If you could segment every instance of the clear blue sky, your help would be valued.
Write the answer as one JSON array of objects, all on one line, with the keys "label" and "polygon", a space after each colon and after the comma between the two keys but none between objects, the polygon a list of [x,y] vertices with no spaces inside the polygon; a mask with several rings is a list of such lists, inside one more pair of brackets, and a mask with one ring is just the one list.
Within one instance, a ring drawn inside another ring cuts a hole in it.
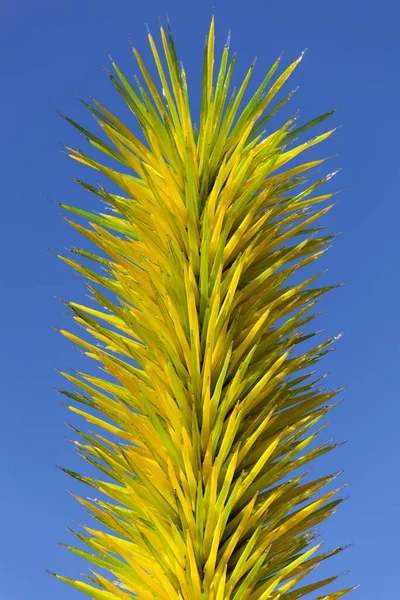
[{"label": "clear blue sky", "polygon": [[249,0],[171,0],[140,2],[124,0],[3,0],[0,5],[0,43],[2,60],[1,137],[0,141],[2,234],[1,302],[3,315],[1,353],[2,421],[0,440],[1,486],[0,600],[73,600],[81,595],[45,573],[45,568],[75,577],[88,566],[56,543],[72,541],[65,527],[86,517],[66,491],[79,488],[53,465],[85,469],[65,438],[70,435],[64,423],[67,416],[53,387],[63,385],[56,368],[87,368],[86,360],[49,326],[68,324],[62,304],[52,298],[83,299],[84,282],[48,252],[47,247],[60,251],[79,242],[76,234],[57,216],[58,210],[47,199],[86,207],[95,205],[89,196],[69,179],[69,175],[94,177],[61,153],[57,141],[85,146],[53,109],[60,109],[83,124],[92,123],[73,94],[86,98],[93,94],[119,114],[126,114],[101,68],[108,62],[103,52],[107,48],[128,75],[135,69],[128,40],[130,36],[148,59],[145,23],[157,34],[157,17],[169,13],[181,58],[190,74],[194,96],[198,90],[203,40],[214,4],[218,41],[220,49],[230,28],[233,47],[238,53],[237,82],[254,56],[258,56],[253,86],[283,49],[287,63],[308,46],[309,51],[289,86],[301,85],[290,108],[299,108],[302,122],[332,108],[339,108],[331,123],[343,126],[324,148],[326,155],[340,153],[332,162],[332,168],[343,167],[333,186],[347,189],[329,220],[335,231],[342,231],[334,250],[325,255],[323,267],[330,268],[325,281],[347,281],[347,286],[333,293],[324,303],[325,314],[318,324],[330,333],[346,332],[336,351],[320,368],[332,371],[329,386],[348,384],[344,401],[332,416],[330,433],[336,440],[351,440],[316,467],[322,471],[345,469],[342,481],[350,481],[350,498],[333,519],[322,527],[327,547],[354,542],[356,546],[331,561],[328,572],[352,571],[345,584],[361,583],[353,599],[372,600],[391,597],[398,588],[399,484],[399,406],[397,373],[400,355],[398,247],[399,231],[400,46],[398,33],[399,7],[397,0],[324,0]]}]

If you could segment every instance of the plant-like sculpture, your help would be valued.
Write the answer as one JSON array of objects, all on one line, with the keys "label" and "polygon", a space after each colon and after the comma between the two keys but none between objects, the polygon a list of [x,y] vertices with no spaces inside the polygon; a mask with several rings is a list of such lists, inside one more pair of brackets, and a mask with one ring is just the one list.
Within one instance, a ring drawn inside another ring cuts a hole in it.
[{"label": "plant-like sculpture", "polygon": [[103,474],[97,479],[66,471],[102,494],[98,499],[77,498],[102,526],[74,534],[87,548],[70,548],[98,568],[85,582],[56,576],[97,600],[245,600],[294,600],[313,593],[327,600],[338,599],[352,588],[321,596],[319,591],[337,577],[307,584],[307,576],[322,561],[343,549],[321,552],[315,541],[316,527],[337,509],[337,490],[320,491],[335,478],[331,474],[314,480],[303,473],[311,461],[336,447],[328,442],[313,444],[321,429],[316,427],[330,410],[335,393],[320,389],[310,370],[329,350],[334,338],[315,345],[309,343],[315,334],[303,329],[313,320],[315,304],[331,287],[316,287],[316,275],[294,281],[291,276],[320,257],[334,237],[323,233],[317,221],[333,206],[325,204],[333,194],[316,192],[331,175],[305,186],[305,173],[324,163],[322,159],[301,164],[293,158],[332,135],[332,130],[302,143],[295,142],[298,136],[328,118],[330,112],[297,129],[291,119],[275,131],[269,121],[291,97],[290,93],[274,105],[273,100],[302,58],[298,59],[271,83],[279,65],[277,60],[249,102],[239,109],[254,66],[236,92],[229,92],[235,59],[225,45],[220,63],[214,72],[214,19],[205,46],[200,120],[198,130],[192,123],[185,71],[178,61],[171,33],[161,28],[162,60],[150,34],[149,40],[160,80],[159,87],[151,78],[137,50],[133,49],[142,77],[134,88],[114,63],[111,80],[138,121],[144,138],[140,139],[96,100],[89,107],[110,142],[106,143],[71,121],[87,138],[90,144],[119,163],[117,171],[69,147],[70,156],[106,175],[121,191],[121,195],[80,182],[85,188],[101,197],[112,210],[99,215],[68,206],[62,207],[90,221],[86,226],[73,222],[73,226],[100,249],[100,255],[78,249],[73,250],[93,264],[62,258],[87,279],[96,308],[69,302],[76,321],[93,339],[61,331],[98,363],[106,375],[63,374],[80,391],[62,392],[76,403],[68,407],[98,429],[95,433],[81,432],[75,448]]}]

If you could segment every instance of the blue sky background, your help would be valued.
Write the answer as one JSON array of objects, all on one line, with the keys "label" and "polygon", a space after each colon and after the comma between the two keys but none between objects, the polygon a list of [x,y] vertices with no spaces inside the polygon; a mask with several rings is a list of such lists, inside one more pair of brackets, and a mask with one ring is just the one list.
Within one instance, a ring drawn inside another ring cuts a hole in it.
[{"label": "blue sky background", "polygon": [[285,66],[306,47],[310,49],[285,91],[300,84],[290,109],[300,108],[301,123],[331,108],[339,108],[331,123],[343,126],[319,153],[341,155],[331,161],[332,168],[343,167],[331,187],[347,190],[328,219],[334,230],[343,232],[332,251],[323,256],[320,267],[329,267],[325,282],[347,281],[324,302],[325,313],[318,323],[330,335],[344,330],[345,336],[320,370],[331,370],[330,386],[348,384],[344,401],[332,415],[329,433],[336,440],[351,440],[317,466],[317,471],[346,469],[340,480],[350,482],[350,499],[322,530],[326,548],[354,542],[355,547],[330,561],[322,574],[352,570],[343,582],[362,585],[351,597],[366,600],[391,597],[398,588],[399,432],[398,366],[400,353],[399,330],[399,278],[398,265],[400,165],[398,159],[400,82],[399,6],[396,0],[352,0],[214,1],[42,0],[3,0],[0,5],[0,41],[2,68],[0,165],[2,172],[1,298],[3,319],[1,352],[2,422],[0,441],[1,481],[0,600],[72,600],[82,596],[45,573],[45,568],[74,577],[86,569],[84,562],[56,544],[72,540],[65,527],[86,518],[82,510],[67,493],[67,488],[82,491],[53,465],[85,469],[66,440],[70,435],[63,422],[69,418],[53,388],[63,383],[55,368],[88,368],[87,361],[49,326],[69,324],[62,305],[52,297],[82,300],[85,291],[83,281],[45,249],[61,250],[80,242],[74,231],[57,216],[58,209],[48,201],[71,203],[86,209],[97,204],[68,177],[72,175],[94,181],[93,175],[61,154],[58,140],[84,148],[84,143],[53,110],[58,108],[82,124],[93,123],[72,93],[87,99],[92,94],[117,113],[129,117],[101,69],[108,62],[103,51],[107,48],[128,76],[136,69],[128,40],[130,36],[148,61],[145,22],[157,34],[157,18],[168,10],[181,59],[189,73],[193,99],[198,95],[203,42],[214,4],[217,23],[217,48],[221,49],[229,29],[233,31],[231,47],[239,54],[234,82],[238,83],[254,56],[258,56],[252,91],[281,50],[285,50]]}]

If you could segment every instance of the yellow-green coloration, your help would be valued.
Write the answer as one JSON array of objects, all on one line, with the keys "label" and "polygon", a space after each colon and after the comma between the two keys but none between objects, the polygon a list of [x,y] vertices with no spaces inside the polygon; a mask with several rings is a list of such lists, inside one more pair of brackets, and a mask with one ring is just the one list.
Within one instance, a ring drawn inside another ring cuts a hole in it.
[{"label": "yellow-green coloration", "polygon": [[343,549],[322,552],[315,541],[317,525],[333,513],[340,502],[335,491],[321,491],[335,476],[304,477],[309,462],[333,449],[334,443],[313,443],[321,428],[315,427],[331,408],[335,393],[320,390],[309,369],[327,352],[333,338],[301,352],[301,342],[314,336],[303,329],[313,318],[315,304],[330,287],[315,286],[316,275],[294,285],[290,276],[320,257],[333,237],[322,233],[316,222],[331,208],[330,195],[315,192],[329,176],[298,190],[306,172],[325,162],[290,163],[299,154],[330,136],[332,130],[295,146],[296,136],[324,120],[331,112],[296,130],[291,119],[275,132],[268,121],[291,95],[274,105],[273,100],[302,57],[276,78],[277,60],[250,101],[239,110],[253,67],[235,94],[229,91],[234,62],[225,46],[219,66],[214,66],[214,23],[212,19],[205,49],[199,130],[192,125],[185,71],[179,64],[170,31],[161,30],[163,58],[148,34],[160,81],[154,84],[137,50],[133,49],[144,81],[135,90],[113,62],[112,81],[139,122],[143,135],[142,141],[97,101],[89,105],[111,146],[81,128],[91,145],[122,164],[119,171],[109,168],[77,150],[69,149],[71,157],[102,172],[123,191],[118,195],[82,184],[103,198],[113,210],[97,216],[68,206],[63,207],[89,220],[88,227],[72,224],[101,250],[101,257],[83,250],[75,251],[94,262],[93,269],[71,259],[63,259],[87,279],[91,293],[99,305],[98,310],[70,302],[75,320],[95,339],[91,342],[62,330],[107,372],[106,378],[64,374],[81,391],[63,392],[83,407],[68,407],[100,430],[90,434],[79,432],[78,452],[105,474],[104,481],[67,472],[96,489],[97,500],[77,498],[101,525],[100,530],[87,526],[85,535],[75,533],[88,549],[70,548],[93,564],[94,568],[86,583],[57,576],[96,600],[259,600],[294,600],[305,596],[335,600],[352,588],[324,595],[322,589],[337,577],[309,584],[307,577],[319,563]]}]

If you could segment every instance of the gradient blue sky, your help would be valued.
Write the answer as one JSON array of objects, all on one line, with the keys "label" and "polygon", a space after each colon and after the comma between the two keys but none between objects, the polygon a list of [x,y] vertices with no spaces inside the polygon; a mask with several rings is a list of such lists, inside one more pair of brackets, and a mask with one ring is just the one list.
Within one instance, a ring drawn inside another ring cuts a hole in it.
[{"label": "gradient blue sky", "polygon": [[57,215],[58,209],[47,200],[94,207],[93,200],[68,177],[87,175],[83,168],[65,157],[56,142],[85,145],[53,110],[58,108],[83,124],[92,122],[72,93],[85,98],[94,95],[119,114],[126,114],[101,68],[107,61],[103,49],[108,49],[128,75],[135,69],[128,40],[129,36],[148,59],[145,23],[156,33],[158,17],[168,11],[182,61],[190,74],[194,98],[198,90],[203,41],[214,4],[219,49],[231,29],[233,47],[238,53],[237,83],[254,56],[258,56],[252,89],[283,49],[287,65],[306,47],[310,49],[288,87],[301,85],[290,106],[299,109],[302,122],[332,108],[339,108],[331,123],[343,126],[324,148],[325,155],[339,153],[331,168],[343,167],[333,186],[347,189],[329,220],[335,231],[342,231],[334,249],[325,255],[321,266],[330,268],[324,280],[348,282],[324,302],[325,313],[319,323],[330,334],[346,331],[338,349],[320,368],[331,371],[330,386],[348,384],[344,401],[332,416],[330,433],[335,440],[351,440],[317,466],[317,470],[345,470],[342,481],[350,481],[350,498],[333,519],[322,527],[327,547],[354,542],[355,546],[330,562],[329,573],[351,569],[345,584],[362,584],[352,597],[367,600],[391,597],[398,588],[399,482],[399,406],[397,377],[399,356],[399,284],[398,265],[400,165],[398,159],[400,82],[399,6],[397,1],[339,0],[228,1],[150,0],[144,3],[125,0],[3,0],[0,4],[0,44],[2,60],[1,127],[0,161],[2,172],[1,298],[3,319],[1,352],[2,422],[0,439],[1,485],[0,600],[72,600],[82,596],[45,573],[45,568],[76,577],[88,566],[56,543],[72,541],[65,527],[85,518],[82,510],[67,493],[67,488],[79,489],[54,464],[83,469],[66,438],[70,435],[63,422],[68,418],[53,387],[62,385],[55,368],[87,368],[86,360],[49,326],[68,323],[56,296],[78,300],[84,296],[84,282],[48,252],[47,246],[57,251],[79,242],[77,236]]}]

